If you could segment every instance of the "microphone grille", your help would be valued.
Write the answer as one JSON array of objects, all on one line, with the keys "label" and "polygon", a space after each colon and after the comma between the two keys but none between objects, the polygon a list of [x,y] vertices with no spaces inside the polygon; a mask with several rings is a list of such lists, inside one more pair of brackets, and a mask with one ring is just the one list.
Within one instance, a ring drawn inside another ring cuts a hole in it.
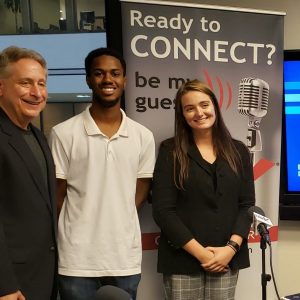
[{"label": "microphone grille", "polygon": [[262,208],[261,208],[257,206],[251,206],[248,210],[248,217],[251,222],[252,222],[253,218],[253,213],[255,213],[259,214],[263,216],[265,216],[265,214]]},{"label": "microphone grille", "polygon": [[268,107],[269,87],[268,83],[258,78],[249,77],[241,79],[239,86],[238,105],[238,109],[239,113],[244,115],[258,117],[262,117],[266,115]]}]

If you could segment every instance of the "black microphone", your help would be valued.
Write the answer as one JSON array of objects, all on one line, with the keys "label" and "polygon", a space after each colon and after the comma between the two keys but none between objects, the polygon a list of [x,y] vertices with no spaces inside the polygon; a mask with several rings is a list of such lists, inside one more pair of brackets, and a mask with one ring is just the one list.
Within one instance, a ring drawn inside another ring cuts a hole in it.
[{"label": "black microphone", "polygon": [[256,206],[251,206],[248,210],[248,216],[250,221],[254,224],[255,230],[257,229],[258,232],[263,240],[269,245],[271,245],[271,242],[269,234],[268,226],[272,226],[273,225],[270,219],[266,217],[264,212],[260,207]]},{"label": "black microphone", "polygon": [[124,290],[120,288],[110,285],[105,285],[98,289],[98,290],[94,299],[95,300],[132,300],[131,296]]}]

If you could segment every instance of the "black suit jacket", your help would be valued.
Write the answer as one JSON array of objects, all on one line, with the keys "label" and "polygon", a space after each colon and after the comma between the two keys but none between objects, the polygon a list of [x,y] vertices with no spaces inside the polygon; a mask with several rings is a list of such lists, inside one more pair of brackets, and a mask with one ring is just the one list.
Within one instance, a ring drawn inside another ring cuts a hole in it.
[{"label": "black suit jacket", "polygon": [[161,145],[154,172],[152,193],[153,215],[162,232],[159,242],[158,257],[158,271],[167,274],[195,274],[202,270],[199,262],[181,247],[194,238],[204,246],[225,246],[232,234],[238,234],[244,238],[240,251],[235,256],[230,264],[231,268],[236,269],[244,268],[249,266],[249,258],[247,240],[250,224],[247,211],[255,202],[253,170],[248,149],[241,142],[233,141],[241,157],[244,171],[238,177],[232,170],[226,161],[218,158],[215,163],[215,172],[212,171],[211,167],[202,157],[195,144],[191,145],[188,151],[189,165],[189,177],[185,183],[184,190],[179,189],[175,186],[173,178],[173,159],[172,155],[173,141],[168,139]]},{"label": "black suit jacket", "polygon": [[0,108],[0,296],[9,294],[21,289],[27,300],[44,300],[55,299],[54,290],[57,260],[56,247],[56,222],[55,185],[55,176],[54,163],[46,139],[38,129],[31,125],[32,130],[44,154],[47,166],[48,189],[46,186],[39,165],[32,152],[24,140],[21,132],[10,120]]}]

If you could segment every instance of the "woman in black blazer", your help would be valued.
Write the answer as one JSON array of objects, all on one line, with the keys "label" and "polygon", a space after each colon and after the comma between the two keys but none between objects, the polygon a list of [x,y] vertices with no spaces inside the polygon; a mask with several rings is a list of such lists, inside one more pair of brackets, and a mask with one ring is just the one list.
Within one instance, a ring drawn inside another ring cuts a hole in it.
[{"label": "woman in black blazer", "polygon": [[232,138],[224,123],[216,97],[206,84],[194,79],[182,85],[176,94],[175,115],[175,137],[167,140],[161,144],[155,168],[153,180],[153,215],[156,222],[161,229],[158,253],[158,272],[163,273],[166,299],[211,300],[224,300],[234,299],[235,290],[239,269],[250,267],[247,241],[250,223],[247,213],[248,209],[255,204],[253,169],[249,151],[243,143]]}]

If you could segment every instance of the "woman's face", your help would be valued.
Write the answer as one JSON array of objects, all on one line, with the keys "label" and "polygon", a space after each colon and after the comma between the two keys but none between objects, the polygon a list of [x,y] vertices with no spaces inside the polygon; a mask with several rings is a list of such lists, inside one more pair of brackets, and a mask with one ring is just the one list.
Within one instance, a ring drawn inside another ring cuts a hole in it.
[{"label": "woman's face", "polygon": [[182,96],[181,101],[183,115],[187,123],[192,129],[194,131],[207,131],[207,130],[211,131],[216,119],[215,109],[211,99],[208,95],[202,92],[196,91],[190,91]]}]

